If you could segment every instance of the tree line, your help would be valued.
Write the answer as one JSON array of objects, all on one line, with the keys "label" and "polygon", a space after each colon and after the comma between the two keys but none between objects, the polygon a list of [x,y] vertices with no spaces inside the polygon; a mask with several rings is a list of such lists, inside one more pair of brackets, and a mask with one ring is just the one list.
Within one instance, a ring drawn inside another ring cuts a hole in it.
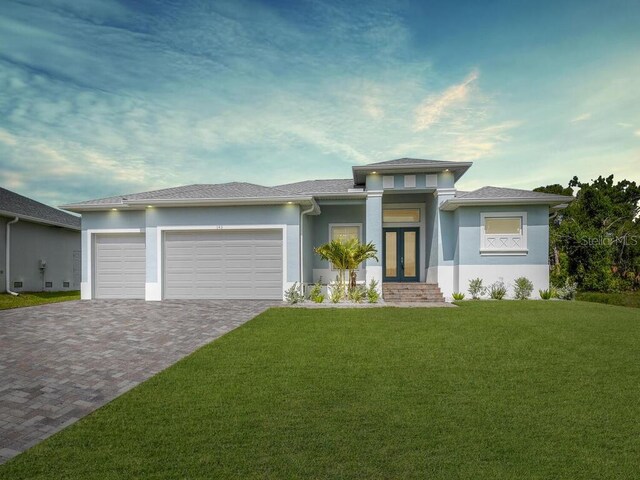
[{"label": "tree line", "polygon": [[605,178],[601,176],[590,182],[582,182],[575,176],[569,181],[567,187],[557,184],[540,187],[533,191],[574,196],[575,200],[569,203],[568,207],[550,215],[550,279],[553,286],[559,288],[574,282],[580,290],[606,292],[634,290],[640,288],[640,189],[635,182],[624,180],[615,182],[613,174]]}]

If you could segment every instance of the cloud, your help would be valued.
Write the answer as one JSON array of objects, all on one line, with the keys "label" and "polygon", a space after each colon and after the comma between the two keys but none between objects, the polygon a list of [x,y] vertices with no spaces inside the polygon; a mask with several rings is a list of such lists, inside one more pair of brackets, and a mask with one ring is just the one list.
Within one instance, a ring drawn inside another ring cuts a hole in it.
[{"label": "cloud", "polygon": [[584,113],[579,115],[578,115],[570,120],[570,123],[575,123],[585,121],[591,118],[593,114],[589,113]]},{"label": "cloud", "polygon": [[415,114],[414,131],[420,131],[427,130],[444,116],[448,114],[448,110],[454,107],[458,107],[467,100],[474,82],[478,79],[479,75],[478,70],[473,70],[464,80],[462,83],[453,85],[449,87],[442,93],[428,96],[416,109]]},{"label": "cloud", "polygon": [[638,130],[636,130],[634,134],[636,134],[634,135],[640,137],[640,129]]}]

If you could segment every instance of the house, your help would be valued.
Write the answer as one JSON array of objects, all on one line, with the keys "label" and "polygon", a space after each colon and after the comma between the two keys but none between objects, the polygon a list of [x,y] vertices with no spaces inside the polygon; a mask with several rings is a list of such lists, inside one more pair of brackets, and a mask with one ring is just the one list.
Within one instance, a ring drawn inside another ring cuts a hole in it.
[{"label": "house", "polygon": [[80,289],[81,268],[81,223],[79,217],[46,205],[3,188],[0,188],[0,273],[0,292],[64,291]]},{"label": "house", "polygon": [[384,289],[402,284],[404,290],[432,288],[431,294],[450,298],[453,292],[467,290],[469,278],[482,277],[486,284],[501,279],[510,284],[518,276],[527,276],[534,284],[535,290],[548,288],[548,220],[550,213],[566,205],[570,197],[490,186],[466,193],[456,190],[456,183],[473,164],[405,158],[352,167],[352,178],[336,180],[313,180],[270,187],[247,183],[199,184],[87,201],[63,207],[82,214],[82,298],[196,299],[213,298],[282,299],[284,290],[296,282],[332,281],[337,272],[313,253],[313,248],[332,239],[355,237],[378,246],[379,260],[369,260],[357,274],[360,281],[378,280]]}]

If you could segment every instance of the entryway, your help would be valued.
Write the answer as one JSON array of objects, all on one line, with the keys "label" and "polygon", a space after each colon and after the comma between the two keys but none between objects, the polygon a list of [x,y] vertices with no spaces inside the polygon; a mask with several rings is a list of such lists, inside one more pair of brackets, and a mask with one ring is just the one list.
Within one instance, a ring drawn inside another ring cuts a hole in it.
[{"label": "entryway", "polygon": [[419,227],[404,227],[402,228],[383,228],[383,282],[419,282]]}]

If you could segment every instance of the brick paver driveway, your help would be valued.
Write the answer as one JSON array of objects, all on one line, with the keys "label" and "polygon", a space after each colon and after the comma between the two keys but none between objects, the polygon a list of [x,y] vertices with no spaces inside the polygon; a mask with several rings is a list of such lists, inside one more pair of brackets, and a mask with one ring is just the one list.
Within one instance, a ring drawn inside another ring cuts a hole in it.
[{"label": "brick paver driveway", "polygon": [[242,324],[276,303],[261,301],[173,301],[159,302],[94,300],[69,302],[17,309],[0,312],[0,463],[33,445],[84,416],[205,344]]}]

